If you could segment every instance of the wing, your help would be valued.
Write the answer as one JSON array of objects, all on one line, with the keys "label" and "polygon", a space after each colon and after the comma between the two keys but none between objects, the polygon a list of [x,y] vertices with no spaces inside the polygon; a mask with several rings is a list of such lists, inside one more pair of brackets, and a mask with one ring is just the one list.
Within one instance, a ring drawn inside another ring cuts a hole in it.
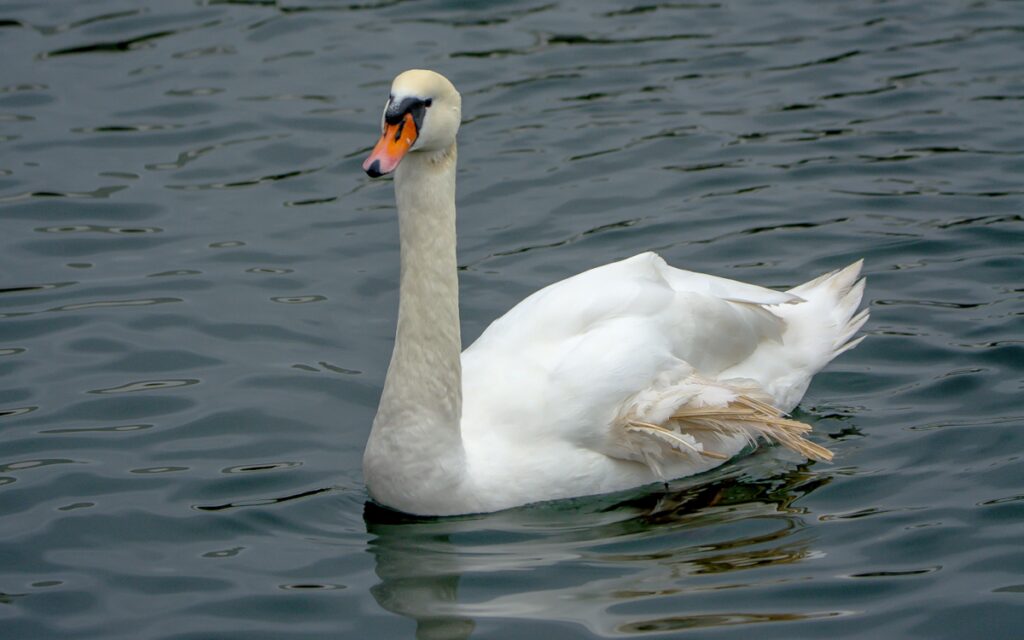
[{"label": "wing", "polygon": [[463,354],[463,429],[517,439],[557,437],[601,451],[612,451],[613,425],[620,424],[623,407],[639,393],[670,381],[680,381],[691,375],[714,379],[720,372],[746,359],[765,341],[779,341],[785,326],[767,306],[801,301],[794,295],[669,267],[658,255],[648,253],[596,268],[537,291],[492,324]]}]

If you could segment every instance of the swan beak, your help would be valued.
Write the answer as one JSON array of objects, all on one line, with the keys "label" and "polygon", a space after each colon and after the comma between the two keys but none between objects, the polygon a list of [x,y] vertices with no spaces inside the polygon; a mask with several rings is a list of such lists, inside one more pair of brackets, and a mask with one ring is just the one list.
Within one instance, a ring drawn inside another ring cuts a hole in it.
[{"label": "swan beak", "polygon": [[406,113],[402,119],[394,124],[386,123],[382,136],[362,166],[364,170],[370,177],[374,178],[393,172],[397,167],[399,163],[417,139],[418,133],[414,119],[410,113]]}]

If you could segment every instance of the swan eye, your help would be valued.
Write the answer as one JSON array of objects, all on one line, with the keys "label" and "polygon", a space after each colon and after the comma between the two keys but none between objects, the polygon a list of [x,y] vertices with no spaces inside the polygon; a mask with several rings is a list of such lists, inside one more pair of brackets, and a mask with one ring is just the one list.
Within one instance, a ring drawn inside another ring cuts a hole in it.
[{"label": "swan eye", "polygon": [[423,103],[425,107],[430,107],[432,104],[432,100],[431,98],[427,98]]}]

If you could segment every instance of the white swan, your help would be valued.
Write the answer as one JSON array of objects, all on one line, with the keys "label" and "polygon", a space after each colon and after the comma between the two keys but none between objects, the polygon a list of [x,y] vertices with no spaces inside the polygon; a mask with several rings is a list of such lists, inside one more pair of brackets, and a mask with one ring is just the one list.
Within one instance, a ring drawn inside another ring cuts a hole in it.
[{"label": "white swan", "polygon": [[449,80],[432,71],[410,70],[395,77],[382,120],[382,137],[362,167],[373,178],[393,171],[400,230],[400,299],[395,343],[379,406],[364,454],[364,475],[371,497],[389,508],[420,515],[446,515],[494,511],[540,501],[610,492],[707,471],[760,439],[774,441],[812,458],[831,459],[830,451],[801,437],[810,427],[782,416],[801,400],[812,375],[863,338],[851,339],[868,318],[867,310],[857,312],[864,286],[859,262],[784,292],[670,267],[655,253],[645,253],[582,273],[535,292],[497,320],[461,356],[455,229],[456,136],[461,120],[461,97]]}]

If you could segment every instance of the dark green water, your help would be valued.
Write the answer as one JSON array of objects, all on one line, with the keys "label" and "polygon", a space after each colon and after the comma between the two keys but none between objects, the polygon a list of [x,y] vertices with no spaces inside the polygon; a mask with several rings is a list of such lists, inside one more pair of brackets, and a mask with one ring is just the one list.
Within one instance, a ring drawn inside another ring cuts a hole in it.
[{"label": "dark green water", "polygon": [[[56,1],[0,0],[0,637],[5,638],[629,638],[1012,638],[1024,624],[1024,295],[1024,4],[1017,2],[733,2],[634,4],[624,2]],[[366,179],[358,165],[374,141],[390,78],[409,66],[437,68],[464,92],[459,227],[464,336],[469,340],[525,294],[583,269],[652,248],[679,266],[782,288],[864,256],[872,316],[866,341],[817,377],[798,413],[837,454],[833,464],[813,464],[764,448],[713,473],[663,488],[461,519],[410,521],[367,507],[359,462],[388,361],[397,299],[397,233],[390,182]]]}]

